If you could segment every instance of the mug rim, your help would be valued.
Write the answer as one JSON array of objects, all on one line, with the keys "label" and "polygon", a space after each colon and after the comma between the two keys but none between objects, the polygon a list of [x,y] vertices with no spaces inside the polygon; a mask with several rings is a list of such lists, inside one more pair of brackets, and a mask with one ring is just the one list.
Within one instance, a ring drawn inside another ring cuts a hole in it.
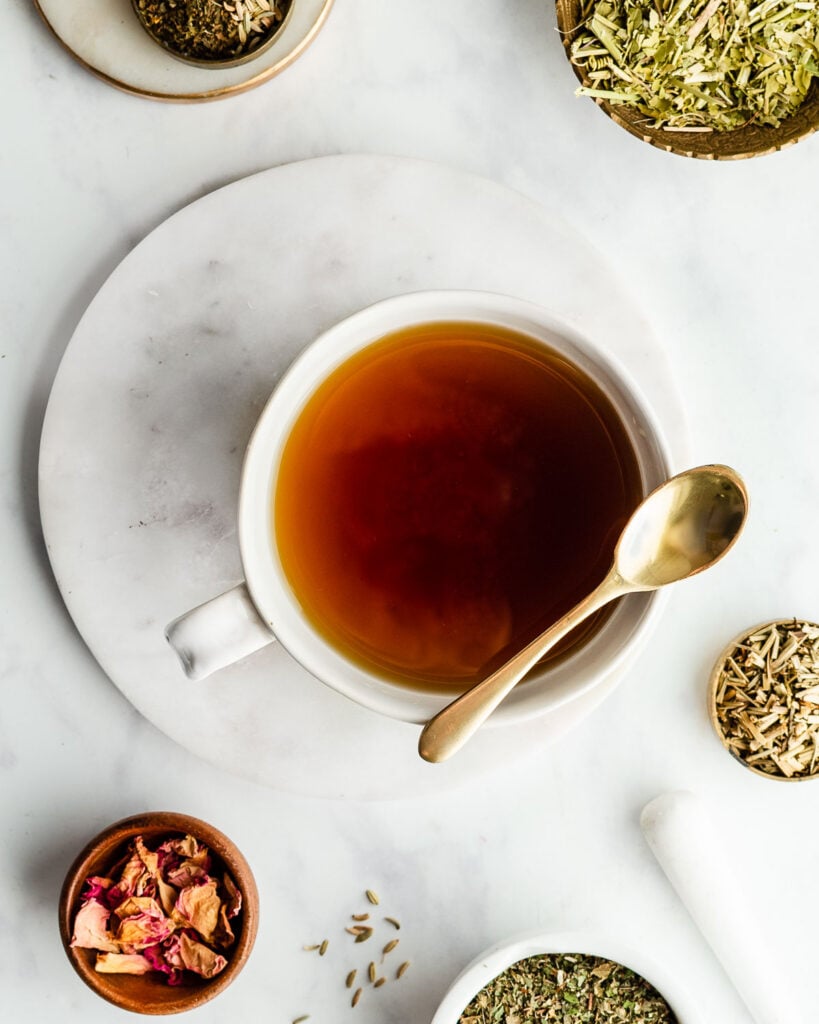
[{"label": "mug rim", "polygon": [[[287,369],[262,410],[247,446],[241,474],[238,517],[238,539],[248,592],[262,620],[293,657],[316,678],[365,707],[399,720],[421,725],[455,697],[449,690],[437,692],[390,681],[359,665],[334,648],[309,621],[287,579],[276,550],[271,522],[271,505],[283,448],[298,415],[323,381],[354,354],[396,330],[425,323],[470,322],[494,324],[510,329],[554,350],[586,374],[604,391],[627,433],[639,465],[645,494],[672,473],[668,442],[642,392],[619,363],[595,343],[547,309],[529,301],[493,292],[468,290],[424,290],[382,299],[333,324],[307,345]],[[606,623],[585,643],[514,691],[489,719],[490,726],[518,722],[544,714],[581,697],[619,671],[625,661],[636,656],[656,622],[667,595],[661,591],[626,596],[618,603]],[[614,642],[616,630],[629,630],[620,642]]]}]

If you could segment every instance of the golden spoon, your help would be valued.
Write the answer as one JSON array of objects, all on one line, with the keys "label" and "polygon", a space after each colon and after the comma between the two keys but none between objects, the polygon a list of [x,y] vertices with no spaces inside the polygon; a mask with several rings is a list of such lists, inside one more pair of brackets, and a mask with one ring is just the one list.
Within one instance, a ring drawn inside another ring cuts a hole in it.
[{"label": "golden spoon", "polygon": [[740,475],[726,466],[708,465],[691,469],[667,480],[644,499],[623,528],[608,575],[589,595],[501,667],[443,709],[424,726],[419,743],[419,754],[429,762],[442,762],[458,751],[519,681],[558,641],[604,604],[631,592],[649,591],[686,578],[711,567],[730,549],[742,530],[748,511],[748,495]]}]

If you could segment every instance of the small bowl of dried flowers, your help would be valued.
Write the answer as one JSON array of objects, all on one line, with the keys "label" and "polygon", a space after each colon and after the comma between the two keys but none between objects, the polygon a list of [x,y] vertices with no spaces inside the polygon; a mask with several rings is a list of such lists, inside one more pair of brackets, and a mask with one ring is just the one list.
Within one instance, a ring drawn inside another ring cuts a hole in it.
[{"label": "small bowl of dried flowers", "polygon": [[580,84],[576,94],[591,97],[616,123],[641,140],[674,154],[707,159],[738,159],[767,154],[790,146],[819,129],[819,67],[815,42],[819,29],[819,7],[812,3],[791,4],[786,0],[765,0],[758,4],[730,4],[713,0],[556,0],[558,26],[568,58]]},{"label": "small bowl of dried flowers", "polygon": [[709,680],[708,701],[710,718],[723,745],[737,761],[757,775],[782,781],[802,781],[819,777],[819,625],[800,619],[772,621],[745,631],[729,643],[717,660]]},{"label": "small bowl of dried flowers", "polygon": [[212,826],[196,818],[171,812],[150,812],[118,821],[90,841],[77,857],[66,876],[59,902],[59,924],[63,944],[72,966],[87,985],[106,1000],[129,1011],[153,1016],[190,1010],[210,1000],[237,978],[252,949],[257,931],[258,895],[253,875],[244,857],[229,839]]},{"label": "small bowl of dried flowers", "polygon": [[186,63],[205,68],[223,68],[237,66],[252,60],[271,47],[289,20],[295,0],[132,0],[132,6],[141,24],[151,38],[172,56]]},{"label": "small bowl of dried flowers", "polygon": [[616,938],[581,932],[547,934],[528,933],[497,944],[473,961],[454,982],[435,1013],[432,1024],[481,1024],[485,1021],[514,1021],[518,1024],[533,1024],[570,1019],[610,1021],[628,1020],[634,1024],[698,1024],[703,1018],[679,980]]}]

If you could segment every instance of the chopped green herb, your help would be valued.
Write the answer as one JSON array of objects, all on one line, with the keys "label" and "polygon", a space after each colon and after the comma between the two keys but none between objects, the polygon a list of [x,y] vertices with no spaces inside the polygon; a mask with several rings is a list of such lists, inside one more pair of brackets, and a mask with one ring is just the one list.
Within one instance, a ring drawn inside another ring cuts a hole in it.
[{"label": "chopped green herb", "polygon": [[570,46],[571,61],[583,71],[586,81],[577,94],[603,98],[614,104],[628,104],[643,113],[650,125],[672,131],[725,131],[751,124],[777,126],[800,107],[819,72],[819,0],[763,0],[757,3],[747,0],[584,0],[579,21],[582,27]]},{"label": "chopped green herb", "polygon": [[676,1018],[665,1000],[647,981],[624,966],[598,957],[575,954],[550,954],[521,960],[507,969],[481,990],[461,1015],[458,1024],[676,1024]]}]

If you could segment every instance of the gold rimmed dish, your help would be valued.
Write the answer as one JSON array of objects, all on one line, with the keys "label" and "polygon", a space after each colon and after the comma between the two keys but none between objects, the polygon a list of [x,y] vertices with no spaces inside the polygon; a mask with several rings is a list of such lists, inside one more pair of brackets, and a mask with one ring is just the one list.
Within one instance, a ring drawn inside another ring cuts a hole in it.
[{"label": "gold rimmed dish", "polygon": [[254,59],[237,66],[202,67],[176,59],[150,37],[125,0],[73,0],[69,5],[63,0],[34,0],[34,5],[47,27],[62,46],[79,64],[109,85],[128,93],[153,100],[188,103],[226,98],[251,89],[268,81],[289,67],[310,45],[326,22],[334,0],[293,0],[290,17],[263,53],[256,50]]},{"label": "gold rimmed dish", "polygon": [[710,675],[707,692],[708,714],[715,732],[723,746],[739,764],[755,775],[774,781],[801,782],[819,778],[819,725],[809,719],[819,717],[819,625],[802,618],[769,620],[741,632],[721,652]]}]

